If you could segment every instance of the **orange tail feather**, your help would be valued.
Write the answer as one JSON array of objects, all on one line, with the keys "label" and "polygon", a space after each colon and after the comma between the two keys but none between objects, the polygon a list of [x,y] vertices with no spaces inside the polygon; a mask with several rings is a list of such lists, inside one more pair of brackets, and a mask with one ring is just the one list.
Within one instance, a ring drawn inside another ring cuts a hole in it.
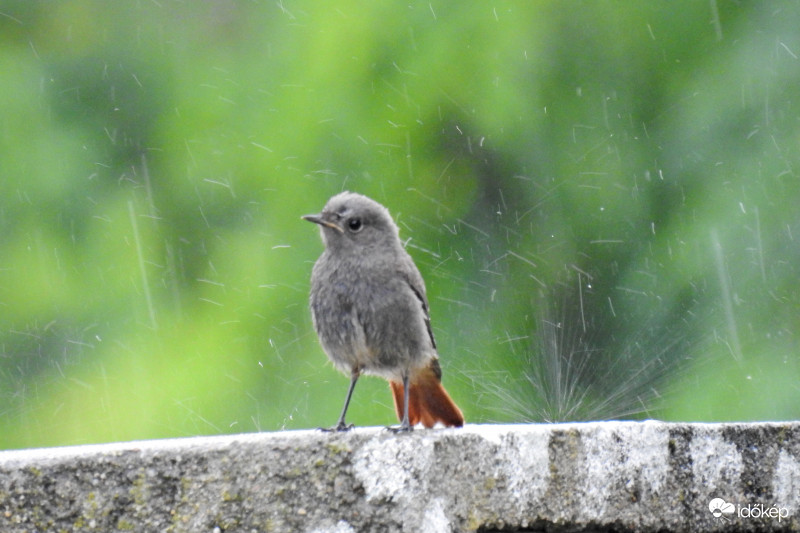
[{"label": "orange tail feather", "polygon": [[[464,416],[444,388],[432,367],[428,367],[412,375],[409,386],[409,421],[412,426],[422,423],[426,428],[432,428],[438,421],[448,427],[461,427],[464,423]],[[404,388],[402,383],[390,381],[397,418],[402,421],[403,413]]]}]

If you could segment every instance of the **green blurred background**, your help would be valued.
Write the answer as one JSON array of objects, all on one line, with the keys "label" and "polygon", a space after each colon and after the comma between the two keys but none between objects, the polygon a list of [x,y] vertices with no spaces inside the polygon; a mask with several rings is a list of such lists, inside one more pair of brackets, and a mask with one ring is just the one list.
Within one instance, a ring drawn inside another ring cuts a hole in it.
[{"label": "green blurred background", "polygon": [[[320,350],[306,307],[310,270],[322,248],[317,229],[298,217],[319,211],[328,197],[345,188],[367,194],[390,208],[427,283],[446,386],[471,422],[509,422],[651,417],[672,420],[759,420],[800,418],[800,32],[800,9],[796,2],[487,2],[135,1],[4,1],[0,13],[0,449],[324,426],[335,423],[347,385]],[[360,381],[348,419],[359,426],[394,423],[390,396],[382,379]]]}]

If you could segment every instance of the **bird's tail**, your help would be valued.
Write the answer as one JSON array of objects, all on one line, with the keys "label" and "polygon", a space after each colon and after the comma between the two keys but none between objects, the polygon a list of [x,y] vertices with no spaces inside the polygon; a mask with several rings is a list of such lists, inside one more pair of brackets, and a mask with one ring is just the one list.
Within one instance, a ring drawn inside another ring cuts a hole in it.
[{"label": "bird's tail", "polygon": [[[420,423],[427,428],[432,428],[438,421],[448,427],[461,427],[464,423],[464,416],[441,384],[441,371],[438,364],[438,360],[434,359],[429,366],[412,374],[409,381],[409,421],[412,427]],[[402,421],[404,400],[404,388],[402,383],[390,380],[390,386],[392,391],[398,419]]]}]

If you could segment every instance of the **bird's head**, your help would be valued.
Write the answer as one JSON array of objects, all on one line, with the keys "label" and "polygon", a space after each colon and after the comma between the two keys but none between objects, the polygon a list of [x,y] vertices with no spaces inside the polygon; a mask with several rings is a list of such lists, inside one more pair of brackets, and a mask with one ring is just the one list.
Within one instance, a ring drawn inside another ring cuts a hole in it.
[{"label": "bird's head", "polygon": [[320,214],[306,215],[302,219],[318,224],[321,229],[321,235],[327,249],[335,253],[339,251],[350,251],[361,254],[368,253],[383,249],[391,249],[400,244],[398,230],[389,213],[388,209],[368,197],[353,192],[342,192],[330,198]]}]

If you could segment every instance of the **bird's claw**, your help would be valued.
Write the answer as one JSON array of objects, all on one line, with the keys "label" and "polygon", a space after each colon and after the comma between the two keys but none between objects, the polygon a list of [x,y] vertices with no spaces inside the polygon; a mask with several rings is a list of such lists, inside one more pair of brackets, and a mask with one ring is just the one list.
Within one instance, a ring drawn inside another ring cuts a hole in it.
[{"label": "bird's claw", "polygon": [[324,427],[317,428],[321,431],[328,433],[341,432],[345,432],[350,430],[354,428],[354,424],[347,424],[340,422],[335,426],[328,428],[322,428]]}]

